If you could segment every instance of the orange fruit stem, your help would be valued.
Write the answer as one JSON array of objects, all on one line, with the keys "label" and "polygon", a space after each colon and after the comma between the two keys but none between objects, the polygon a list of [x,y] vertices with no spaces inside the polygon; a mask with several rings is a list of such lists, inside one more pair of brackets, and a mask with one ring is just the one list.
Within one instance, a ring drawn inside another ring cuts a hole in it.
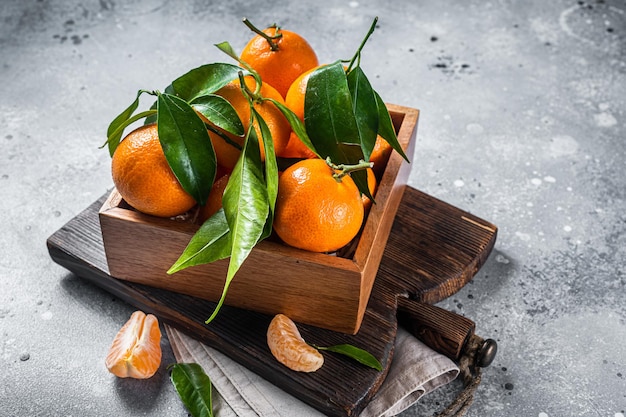
[{"label": "orange fruit stem", "polygon": [[248,19],[244,17],[243,19],[243,23],[254,32],[265,39],[269,43],[271,51],[276,51],[279,49],[277,43],[273,41],[282,37],[282,33],[278,33],[279,27],[275,24],[268,27],[276,29],[275,35],[272,36],[265,33],[253,25]]},{"label": "orange fruit stem", "polygon": [[337,182],[341,182],[341,179],[352,172],[368,169],[373,167],[373,163],[362,160],[357,164],[351,164],[353,165],[345,164],[341,164],[337,165],[333,163],[329,157],[327,157],[326,162],[330,168],[331,168],[335,171],[333,176]]}]

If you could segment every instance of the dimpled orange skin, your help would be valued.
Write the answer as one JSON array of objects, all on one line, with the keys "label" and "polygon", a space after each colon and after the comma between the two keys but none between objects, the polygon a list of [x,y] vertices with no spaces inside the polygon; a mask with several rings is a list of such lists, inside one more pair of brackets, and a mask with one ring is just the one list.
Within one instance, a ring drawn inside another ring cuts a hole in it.
[{"label": "dimpled orange skin", "polygon": [[140,127],[129,133],[119,144],[112,158],[111,172],[113,181],[117,190],[127,203],[140,212],[161,217],[171,217],[184,213],[193,207],[196,203],[192,196],[183,189],[168,164],[158,138],[158,130],[156,124],[152,124]]},{"label": "dimpled orange skin", "polygon": [[[266,123],[271,134],[276,154],[284,150],[289,140],[291,128],[285,117],[273,103],[267,101],[260,103],[255,103],[254,107]],[[215,93],[224,98],[233,106],[243,125],[245,133],[250,125],[250,108],[248,100],[241,90],[240,83],[238,79],[223,87]],[[232,170],[241,154],[240,150],[213,132],[209,131],[209,135],[215,151],[218,164],[228,170]],[[284,98],[270,85],[262,82],[260,93],[262,97],[274,99],[284,105]],[[255,130],[260,143],[262,161],[266,158],[259,126],[255,122]],[[237,136],[230,133],[224,132],[232,141],[243,147],[244,137]],[[252,77],[245,77],[245,84],[251,91],[255,91],[256,83]]]},{"label": "dimpled orange skin", "polygon": [[[255,35],[246,45],[242,51],[240,58],[258,72],[264,83],[270,83],[284,98],[290,86],[299,75],[318,65],[318,59],[315,52],[308,42],[300,35],[291,31],[280,29],[278,30],[283,36],[273,41],[277,44],[277,50],[272,50],[268,41],[260,35]],[[269,36],[273,36],[278,32],[275,28],[268,28],[262,31]]]},{"label": "dimpled orange skin", "polygon": [[313,372],[319,369],[324,363],[324,359],[321,353],[311,346],[307,344],[301,336],[294,322],[288,317],[282,314],[277,314],[272,320],[268,328],[267,335],[267,343],[273,356],[281,363],[294,371],[303,372]]},{"label": "dimpled orange skin", "polygon": [[358,233],[364,218],[364,207],[358,188],[349,176],[344,176],[339,183],[333,176],[333,171],[322,159],[306,159],[296,163],[284,171],[279,180],[274,223],[274,229],[279,237],[288,245],[313,252],[333,252],[349,243]]},{"label": "dimpled orange skin", "polygon": [[161,334],[157,318],[152,314],[147,315],[141,311],[135,311],[114,338],[105,361],[105,365],[110,372],[121,378],[127,378],[146,379],[152,377],[158,369],[161,363],[162,353],[160,344]]}]

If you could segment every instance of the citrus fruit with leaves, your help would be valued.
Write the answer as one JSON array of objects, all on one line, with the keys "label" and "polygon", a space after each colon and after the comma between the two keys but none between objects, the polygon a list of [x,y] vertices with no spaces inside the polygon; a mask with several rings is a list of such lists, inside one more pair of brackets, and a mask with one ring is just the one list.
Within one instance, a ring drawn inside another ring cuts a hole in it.
[{"label": "citrus fruit with leaves", "polygon": [[138,211],[148,214],[161,217],[171,217],[184,213],[193,207],[196,203],[193,197],[184,190],[169,165],[164,154],[158,135],[157,124],[150,124],[138,128],[129,133],[120,143],[113,154],[111,168],[113,181],[117,190],[126,202]]},{"label": "citrus fruit with leaves", "polygon": [[319,369],[324,363],[324,358],[318,350],[306,343],[294,322],[287,316],[283,314],[277,314],[271,321],[267,331],[267,343],[273,356],[281,363],[294,371],[305,372],[313,372]]},{"label": "citrus fruit with leaves", "polygon": [[[282,113],[273,103],[252,97],[254,108],[264,120],[268,127],[274,144],[275,152],[282,152],[288,144],[291,128],[289,123]],[[216,154],[218,164],[228,169],[232,169],[241,155],[241,151],[244,141],[244,137],[235,135],[216,127],[208,132]],[[242,90],[240,80],[236,79],[218,90],[215,94],[224,98],[232,105],[243,125],[246,132],[250,125],[250,116],[251,112],[249,99]],[[270,85],[262,82],[258,95],[264,98],[273,99],[284,105],[284,98]],[[246,89],[254,94],[257,85],[253,77],[247,76],[245,80]],[[260,142],[261,159],[264,160],[265,156],[261,132],[257,122],[253,126]]]},{"label": "citrus fruit with leaves", "polygon": [[[319,65],[305,72],[296,78],[288,90],[285,97],[285,104],[298,118],[303,124],[305,113],[305,97],[308,80],[312,72],[319,68]],[[284,152],[278,155],[287,158],[312,158],[316,156],[300,139],[292,130],[288,144]]]},{"label": "citrus fruit with leaves", "polygon": [[275,216],[273,226],[277,234],[284,242],[293,247],[316,252],[332,252],[344,246],[354,238],[360,229],[364,216],[364,210],[359,191],[354,182],[348,174],[342,176],[323,159],[306,159],[296,163],[285,170],[279,180]]},{"label": "citrus fruit with leaves", "polygon": [[300,35],[294,32],[282,29],[275,25],[260,31],[252,26],[249,21],[243,20],[251,29],[257,33],[245,46],[240,55],[240,59],[252,67],[261,77],[264,83],[270,83],[284,98],[292,82],[302,73],[318,65],[318,59],[316,53],[307,41]]},{"label": "citrus fruit with leaves", "polygon": [[110,372],[119,377],[124,378],[128,377],[140,379],[151,378],[156,372],[161,364],[162,353],[160,344],[161,334],[157,318],[153,315],[136,310],[115,336],[105,361],[106,366]]}]

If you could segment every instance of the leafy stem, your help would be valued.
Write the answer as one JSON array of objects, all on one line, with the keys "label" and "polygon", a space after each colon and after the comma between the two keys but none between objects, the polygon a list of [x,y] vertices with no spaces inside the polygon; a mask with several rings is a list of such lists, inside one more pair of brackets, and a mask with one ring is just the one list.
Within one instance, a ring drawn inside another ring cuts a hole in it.
[{"label": "leafy stem", "polygon": [[102,147],[106,146],[111,141],[116,137],[120,136],[124,129],[133,123],[143,118],[148,117],[157,113],[157,109],[150,109],[152,110],[147,110],[139,113],[129,118],[119,125],[108,137],[106,143]]},{"label": "leafy stem", "polygon": [[337,165],[332,162],[330,157],[327,157],[326,160],[327,165],[332,168],[335,172],[333,176],[337,182],[341,182],[341,179],[345,176],[350,174],[350,173],[367,169],[373,167],[373,163],[361,160],[356,164],[339,164]]},{"label": "leafy stem", "polygon": [[243,72],[239,72],[238,77],[239,75],[240,87],[245,97],[249,100],[251,108],[253,107],[254,103],[259,103],[264,100],[263,96],[260,94],[261,84],[258,80],[254,91],[250,90],[245,82],[245,78],[244,77]]},{"label": "leafy stem", "polygon": [[[253,76],[256,82],[256,88],[254,94],[255,96],[259,94],[262,84],[262,80],[259,74],[246,62],[241,59],[235,52],[231,45],[226,41],[214,45],[217,46],[216,47],[239,63],[243,67]],[[241,74],[239,79],[242,80]],[[241,85],[244,85],[243,80]]]},{"label": "leafy stem", "polygon": [[254,32],[265,39],[268,43],[272,51],[278,51],[278,43],[274,40],[282,38],[282,33],[279,33],[279,28],[275,23],[269,27],[275,28],[275,35],[271,36],[265,33],[253,25],[245,16],[242,20],[244,24]]},{"label": "leafy stem", "polygon": [[346,74],[350,72],[354,64],[357,60],[360,60],[360,55],[362,50],[370,36],[372,35],[376,27],[376,25],[378,21],[378,17],[375,17],[366,35],[362,41],[355,54],[351,60],[346,71]]},{"label": "leafy stem", "polygon": [[242,150],[242,146],[236,142],[234,141],[229,137],[222,131],[218,129],[207,123],[205,123],[205,127],[210,131],[215,134],[223,140],[229,145],[234,147],[238,150],[240,151]]}]

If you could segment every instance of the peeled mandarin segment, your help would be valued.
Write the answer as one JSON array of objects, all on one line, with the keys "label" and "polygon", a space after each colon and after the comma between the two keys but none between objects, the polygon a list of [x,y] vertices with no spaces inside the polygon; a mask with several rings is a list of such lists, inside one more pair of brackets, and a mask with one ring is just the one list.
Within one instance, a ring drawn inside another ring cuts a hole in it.
[{"label": "peeled mandarin segment", "polygon": [[152,314],[147,315],[141,311],[135,311],[116,335],[109,350],[105,363],[109,371],[118,377],[125,378],[129,377],[139,379],[144,379],[152,377],[160,366],[162,354],[160,343],[161,334],[157,318]]},{"label": "peeled mandarin segment", "polygon": [[278,314],[272,320],[268,328],[267,335],[267,342],[271,352],[278,361],[292,370],[300,372],[313,372],[319,369],[324,363],[324,359],[321,353],[311,346],[307,344],[301,336],[294,322],[289,318],[282,314]]}]

